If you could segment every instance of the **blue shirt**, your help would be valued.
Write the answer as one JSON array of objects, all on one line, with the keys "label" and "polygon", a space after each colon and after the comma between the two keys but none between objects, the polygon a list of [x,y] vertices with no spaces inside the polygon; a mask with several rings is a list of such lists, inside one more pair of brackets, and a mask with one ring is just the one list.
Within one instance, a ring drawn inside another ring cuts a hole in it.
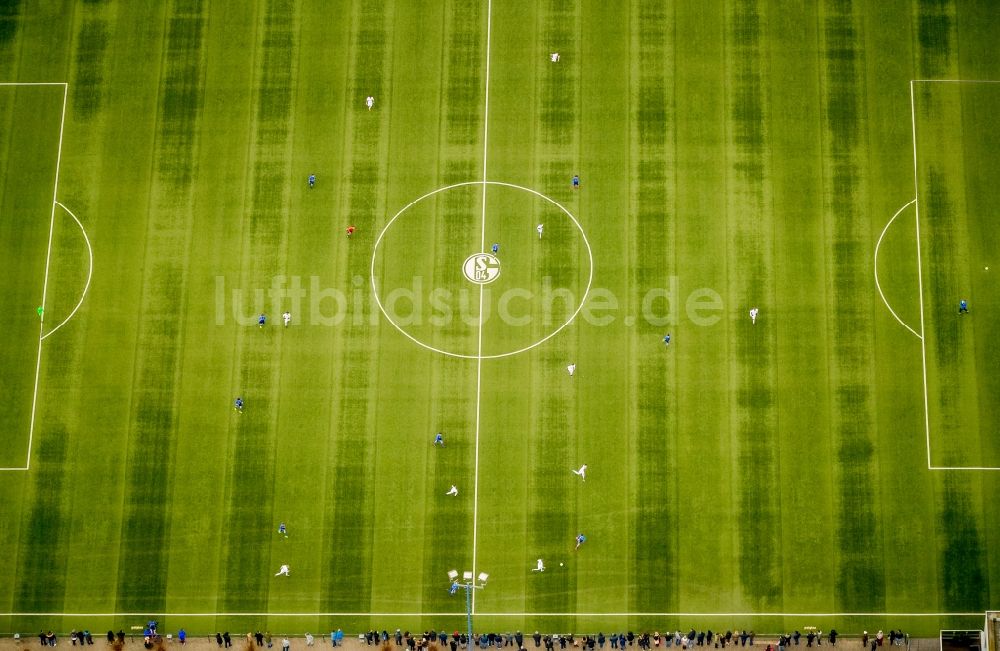
[{"label": "blue shirt", "polygon": [[266,321],[266,316],[262,314],[262,315],[259,316],[258,321],[259,325],[264,325]]}]

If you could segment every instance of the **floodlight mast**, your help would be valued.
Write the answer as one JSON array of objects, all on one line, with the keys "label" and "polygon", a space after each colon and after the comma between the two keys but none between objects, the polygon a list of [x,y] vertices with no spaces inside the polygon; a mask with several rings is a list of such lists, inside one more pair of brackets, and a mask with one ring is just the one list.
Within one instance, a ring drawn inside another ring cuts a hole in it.
[{"label": "floodlight mast", "polygon": [[484,589],[489,575],[484,572],[480,572],[474,581],[472,571],[467,571],[463,572],[462,581],[458,581],[458,574],[457,570],[449,570],[448,575],[450,583],[450,593],[454,594],[461,588],[465,590],[466,596],[466,606],[468,637],[468,644],[472,645],[473,634],[472,611],[472,599],[473,589]]}]

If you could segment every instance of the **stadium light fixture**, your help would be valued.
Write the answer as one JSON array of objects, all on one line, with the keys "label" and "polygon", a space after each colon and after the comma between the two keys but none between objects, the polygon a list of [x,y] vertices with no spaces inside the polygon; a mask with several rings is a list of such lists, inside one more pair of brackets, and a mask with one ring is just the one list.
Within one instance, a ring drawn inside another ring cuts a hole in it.
[{"label": "stadium light fixture", "polygon": [[449,583],[449,590],[450,594],[455,594],[460,589],[464,589],[466,594],[466,606],[468,637],[468,643],[472,644],[473,635],[472,612],[472,595],[474,590],[484,588],[490,574],[481,571],[478,575],[478,583],[472,579],[475,575],[473,571],[464,571],[462,574],[462,581],[458,582],[458,571],[453,569],[447,572]]}]

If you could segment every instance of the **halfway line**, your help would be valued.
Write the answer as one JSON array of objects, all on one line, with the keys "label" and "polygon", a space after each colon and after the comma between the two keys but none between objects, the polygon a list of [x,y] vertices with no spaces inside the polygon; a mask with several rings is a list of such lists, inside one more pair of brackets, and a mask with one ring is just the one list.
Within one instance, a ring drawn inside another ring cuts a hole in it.
[{"label": "halfway line", "polygon": [[[478,518],[478,479],[481,391],[483,311],[484,287],[480,284],[477,361],[476,409],[474,475],[473,536],[472,565],[473,581],[477,576],[477,540]],[[483,161],[481,231],[481,251],[485,252],[485,244],[487,177],[488,129],[489,105],[489,87],[492,9],[492,0],[487,0],[487,29],[486,52],[484,124],[483,149]],[[471,613],[475,612],[476,590],[471,590]]]}]

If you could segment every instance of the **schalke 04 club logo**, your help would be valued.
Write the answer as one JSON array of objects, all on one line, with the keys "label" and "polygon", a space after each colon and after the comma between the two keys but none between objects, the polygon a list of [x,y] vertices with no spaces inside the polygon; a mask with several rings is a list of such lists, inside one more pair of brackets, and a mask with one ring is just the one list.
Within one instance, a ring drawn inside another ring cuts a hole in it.
[{"label": "schalke 04 club logo", "polygon": [[481,284],[487,284],[497,279],[500,274],[500,264],[498,259],[493,254],[483,252],[474,254],[468,257],[463,264],[463,272],[466,278],[474,283]]}]

